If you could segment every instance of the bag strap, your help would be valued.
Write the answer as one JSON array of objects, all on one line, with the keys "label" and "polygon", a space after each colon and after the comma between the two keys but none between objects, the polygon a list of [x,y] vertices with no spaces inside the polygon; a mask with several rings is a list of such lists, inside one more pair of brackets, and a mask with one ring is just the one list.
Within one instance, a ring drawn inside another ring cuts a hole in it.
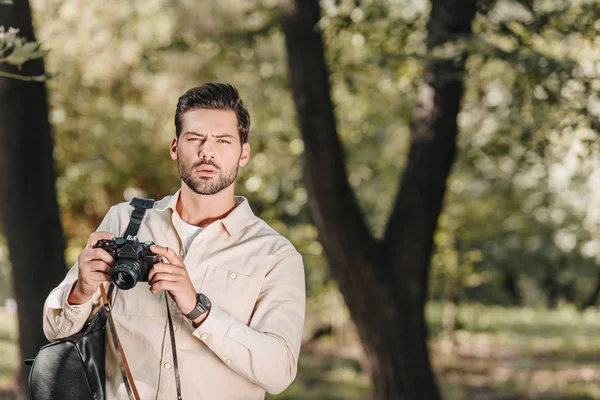
[{"label": "bag strap", "polygon": [[178,366],[178,362],[177,355],[175,339],[173,324],[170,311],[169,306],[168,296],[165,296],[166,300],[168,320],[169,326],[171,343],[173,360],[175,380],[176,382],[177,396],[177,400],[182,400],[181,392],[180,377]]},{"label": "bag strap", "polygon": [[147,209],[153,208],[154,200],[150,199],[134,197],[129,204],[133,206],[134,209],[130,217],[130,221],[126,230],[123,237],[128,240],[133,240],[137,238],[137,233],[141,224],[144,215]]},{"label": "bag strap", "polygon": [[[114,348],[117,354],[119,365],[123,378],[124,383],[130,399],[133,397],[136,400],[140,400],[139,394],[136,387],[124,352],[117,333],[111,311],[111,306],[102,283],[100,287],[102,298],[103,306],[107,314],[107,319],[109,324],[112,342]],[[108,293],[111,293],[114,286],[112,283]]]}]

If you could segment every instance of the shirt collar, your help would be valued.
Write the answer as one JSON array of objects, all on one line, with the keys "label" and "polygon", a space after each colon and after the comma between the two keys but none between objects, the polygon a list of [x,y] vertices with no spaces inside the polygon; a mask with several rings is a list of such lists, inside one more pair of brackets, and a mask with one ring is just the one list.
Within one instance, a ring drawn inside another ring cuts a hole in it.
[{"label": "shirt collar", "polygon": [[[254,214],[251,209],[248,200],[242,196],[234,196],[236,206],[226,217],[214,222],[220,222],[231,236],[235,236],[245,227],[250,224],[251,220],[254,218]],[[168,196],[159,201],[157,204],[156,210],[162,212],[170,208],[173,212],[177,212],[176,207],[180,194],[180,189],[172,196]]]},{"label": "shirt collar", "polygon": [[159,201],[157,203],[156,211],[160,211],[161,212],[165,211],[169,208],[175,212],[176,210],[176,205],[180,195],[180,190],[178,190],[174,195],[165,197]]}]

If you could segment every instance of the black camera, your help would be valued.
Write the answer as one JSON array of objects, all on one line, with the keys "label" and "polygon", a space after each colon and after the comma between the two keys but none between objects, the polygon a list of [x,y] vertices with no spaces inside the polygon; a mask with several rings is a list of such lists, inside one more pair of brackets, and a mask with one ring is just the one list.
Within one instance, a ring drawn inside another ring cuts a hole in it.
[{"label": "black camera", "polygon": [[136,238],[134,241],[120,237],[110,240],[102,239],[97,242],[94,247],[103,249],[107,252],[114,258],[115,262],[111,272],[111,277],[116,286],[124,291],[132,288],[140,281],[147,281],[149,272],[153,265],[161,261],[161,256],[152,252],[149,247],[155,243],[151,241],[140,243]]}]

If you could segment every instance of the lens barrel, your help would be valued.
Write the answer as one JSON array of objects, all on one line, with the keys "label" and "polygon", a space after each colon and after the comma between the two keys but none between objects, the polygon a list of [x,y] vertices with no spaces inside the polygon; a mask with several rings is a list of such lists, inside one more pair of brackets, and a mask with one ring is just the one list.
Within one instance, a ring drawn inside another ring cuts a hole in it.
[{"label": "lens barrel", "polygon": [[140,265],[137,261],[130,259],[119,259],[113,268],[111,273],[111,277],[116,286],[120,289],[124,290],[128,290],[134,287],[140,279],[141,271]]}]

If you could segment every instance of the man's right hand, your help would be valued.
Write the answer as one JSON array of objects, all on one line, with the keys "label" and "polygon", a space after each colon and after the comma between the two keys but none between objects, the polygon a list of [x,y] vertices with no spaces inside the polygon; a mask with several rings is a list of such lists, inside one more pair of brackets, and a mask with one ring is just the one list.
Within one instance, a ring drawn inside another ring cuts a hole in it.
[{"label": "man's right hand", "polygon": [[103,282],[111,282],[110,274],[114,260],[105,250],[93,247],[100,239],[113,239],[115,236],[107,232],[93,232],[90,236],[85,248],[80,254],[78,258],[78,279],[72,289],[67,300],[70,305],[78,305],[88,302]]}]

